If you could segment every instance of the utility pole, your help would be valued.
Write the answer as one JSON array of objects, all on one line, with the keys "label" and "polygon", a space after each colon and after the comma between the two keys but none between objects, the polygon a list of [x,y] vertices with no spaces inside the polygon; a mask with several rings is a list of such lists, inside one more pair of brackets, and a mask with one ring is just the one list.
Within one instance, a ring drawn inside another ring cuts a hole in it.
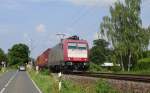
[{"label": "utility pole", "polygon": [[29,56],[30,58],[30,62],[28,62],[28,65],[30,69],[32,68],[33,64],[32,58],[33,56],[32,57],[33,51],[33,41],[31,37],[27,34],[26,33],[25,39],[26,37],[29,48],[30,52]]},{"label": "utility pole", "polygon": [[33,41],[30,37],[29,39],[30,47],[30,62],[32,63],[30,63],[33,67],[32,56],[33,51],[32,53],[33,49]]},{"label": "utility pole", "polygon": [[[60,67],[60,72],[58,73],[59,83],[59,87],[58,85],[59,89],[59,93],[61,91],[62,83],[62,63],[59,64],[61,64]],[[55,35],[59,36],[60,41],[61,45],[63,43],[62,40],[64,39],[65,35],[66,34],[57,34]]]}]

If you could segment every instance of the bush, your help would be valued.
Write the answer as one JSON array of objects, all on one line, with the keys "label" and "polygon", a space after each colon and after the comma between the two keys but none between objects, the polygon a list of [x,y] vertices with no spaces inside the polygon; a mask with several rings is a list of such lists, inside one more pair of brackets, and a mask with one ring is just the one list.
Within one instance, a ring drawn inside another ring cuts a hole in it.
[{"label": "bush", "polygon": [[119,66],[115,66],[111,67],[111,70],[115,72],[117,72],[121,71],[121,67]]},{"label": "bush", "polygon": [[150,58],[145,58],[138,61],[139,62],[145,62],[150,63]]},{"label": "bush", "polygon": [[93,72],[102,71],[103,71],[102,67],[101,67],[98,65],[91,62],[90,61],[89,71]]},{"label": "bush", "polygon": [[138,65],[134,65],[136,66],[132,69],[136,71],[141,70],[150,70],[150,58],[145,58],[140,60],[139,60],[137,64]]},{"label": "bush", "polygon": [[9,66],[9,68],[14,69],[18,69],[19,65],[17,64],[15,65]]},{"label": "bush", "polygon": [[44,68],[39,72],[43,75],[49,75],[50,73],[49,69],[45,68]]}]

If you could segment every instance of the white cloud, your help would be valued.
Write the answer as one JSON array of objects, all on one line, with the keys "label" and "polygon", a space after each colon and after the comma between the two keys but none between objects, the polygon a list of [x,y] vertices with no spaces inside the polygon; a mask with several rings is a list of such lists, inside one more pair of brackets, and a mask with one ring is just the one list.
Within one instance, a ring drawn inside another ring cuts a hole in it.
[{"label": "white cloud", "polygon": [[67,1],[76,5],[80,5],[89,6],[102,6],[103,7],[112,5],[113,3],[117,1],[118,0],[64,0]]},{"label": "white cloud", "polygon": [[44,24],[40,24],[36,27],[36,31],[39,32],[45,32],[45,25]]}]

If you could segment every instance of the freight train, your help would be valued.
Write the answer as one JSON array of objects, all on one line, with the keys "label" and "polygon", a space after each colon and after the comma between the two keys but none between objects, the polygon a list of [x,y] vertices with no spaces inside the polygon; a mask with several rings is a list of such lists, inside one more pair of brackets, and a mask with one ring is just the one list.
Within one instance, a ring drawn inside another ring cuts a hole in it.
[{"label": "freight train", "polygon": [[[47,56],[45,57],[45,53],[44,53],[40,56],[37,58],[36,65],[40,67],[44,66],[48,67],[51,71],[57,71],[57,72],[61,70],[67,71],[65,70],[72,70],[70,71],[76,70],[80,71],[87,70],[89,66],[89,61],[88,57],[89,49],[88,44],[86,40],[80,40],[78,36],[73,36],[71,37],[60,40],[62,41],[59,43],[54,47],[50,49],[46,50],[46,52]],[[44,58],[41,57],[43,57],[44,55]],[[41,60],[42,62],[39,61]]]}]

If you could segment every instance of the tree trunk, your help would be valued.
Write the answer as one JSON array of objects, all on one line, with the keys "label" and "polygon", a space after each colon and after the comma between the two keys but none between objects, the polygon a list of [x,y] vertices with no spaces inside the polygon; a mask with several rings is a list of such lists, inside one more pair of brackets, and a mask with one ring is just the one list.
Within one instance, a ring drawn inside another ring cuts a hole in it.
[{"label": "tree trunk", "polygon": [[129,58],[128,69],[128,73],[130,71],[131,63],[131,51],[129,54]]},{"label": "tree trunk", "polygon": [[121,57],[121,63],[122,71],[124,71],[124,66],[122,58],[122,54]]}]

